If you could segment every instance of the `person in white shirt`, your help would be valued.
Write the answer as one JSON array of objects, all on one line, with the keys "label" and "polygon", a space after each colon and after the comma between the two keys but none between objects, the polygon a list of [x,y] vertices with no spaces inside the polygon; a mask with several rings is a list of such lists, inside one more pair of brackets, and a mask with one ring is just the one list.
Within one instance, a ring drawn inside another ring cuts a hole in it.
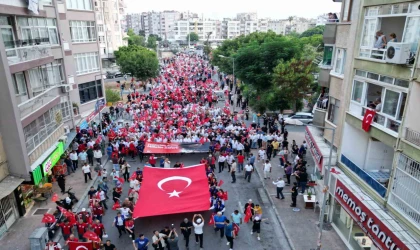
[{"label": "person in white shirt", "polygon": [[218,159],[219,167],[219,173],[220,173],[224,170],[224,166],[226,159],[226,157],[222,155],[220,155]]},{"label": "person in white shirt", "polygon": [[124,217],[125,218],[129,218],[132,213],[131,209],[127,207],[124,205],[120,208],[119,209],[121,213]]},{"label": "person in white shirt", "polygon": [[102,157],[102,153],[100,149],[99,148],[95,150],[94,151],[94,157],[96,160],[100,165],[102,164],[101,161]]},{"label": "person in white shirt", "polygon": [[70,160],[72,160],[74,169],[77,169],[78,167],[78,155],[76,151],[74,150],[68,155],[70,156]]},{"label": "person in white shirt", "polygon": [[266,155],[266,153],[264,149],[263,148],[260,148],[259,152],[258,150],[258,162],[260,162],[260,160],[264,162]]},{"label": "person in white shirt", "polygon": [[244,168],[245,174],[245,181],[247,178],[249,183],[250,181],[250,180],[252,173],[254,169],[252,165],[248,162],[245,166]]},{"label": "person in white shirt", "polygon": [[172,166],[170,165],[171,163],[169,160],[169,158],[165,158],[164,164],[164,168],[169,168]]},{"label": "person in white shirt", "polygon": [[200,249],[204,248],[203,247],[203,233],[204,219],[201,214],[195,214],[193,217],[192,222],[193,220],[194,232],[195,236],[196,244],[200,243]]},{"label": "person in white shirt", "polygon": [[88,176],[90,180],[92,180],[91,175],[91,171],[90,166],[86,163],[85,162],[83,168],[82,166],[82,171],[84,175],[85,181],[86,184],[87,182],[87,178]]},{"label": "person in white shirt", "polygon": [[87,147],[89,148],[93,148],[93,147],[95,143],[96,142],[90,141],[88,142],[87,143]]},{"label": "person in white shirt", "polygon": [[156,245],[158,245],[160,241],[161,246],[163,247],[161,248],[155,248],[158,249],[164,249],[166,246],[165,239],[166,235],[165,234],[159,233],[160,232],[156,230],[153,232],[154,234],[152,238],[152,243]]},{"label": "person in white shirt", "polygon": [[226,161],[228,165],[228,170],[230,173],[231,169],[231,166],[235,158],[230,152],[228,156],[226,156]]},{"label": "person in white shirt", "polygon": [[117,186],[117,184],[119,176],[119,172],[114,169],[113,169],[110,175],[112,178],[114,182],[115,186]]},{"label": "person in white shirt", "polygon": [[100,204],[107,210],[108,208],[106,204],[106,195],[104,191],[99,187],[98,188],[97,192],[99,192]]},{"label": "person in white shirt", "polygon": [[53,242],[52,239],[49,239],[48,242],[45,247],[45,250],[61,250],[62,248],[60,244],[61,243],[55,242]]},{"label": "person in white shirt", "polygon": [[271,164],[267,159],[264,164],[263,171],[264,169],[264,179],[270,178],[268,179],[270,179],[271,172],[271,168],[272,168]]},{"label": "person in white shirt", "polygon": [[[275,183],[273,180],[273,184],[277,186],[277,194],[276,198],[278,199],[284,199],[284,196],[282,192],[284,187],[285,187],[285,183],[283,179],[279,177]],[[281,195],[281,198],[280,197]]]}]

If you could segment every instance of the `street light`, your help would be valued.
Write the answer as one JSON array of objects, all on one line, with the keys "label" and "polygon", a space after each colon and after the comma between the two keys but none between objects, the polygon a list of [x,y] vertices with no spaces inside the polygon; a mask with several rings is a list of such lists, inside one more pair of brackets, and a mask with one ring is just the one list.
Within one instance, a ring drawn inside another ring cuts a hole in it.
[{"label": "street light", "polygon": [[[235,87],[236,90],[235,74],[235,58],[233,57],[229,57],[222,55],[217,55],[221,58],[225,58],[232,59],[233,65],[233,83]],[[236,106],[234,102],[233,107],[233,111],[235,111]],[[235,99],[237,98],[235,95]]]},{"label": "street light", "polygon": [[[323,230],[324,218],[325,211],[328,192],[328,179],[326,177],[326,173],[324,176],[324,187],[323,192],[325,191],[323,199],[323,201],[320,213],[321,213],[319,220],[319,235],[316,249],[319,250],[321,249],[321,243]],[[323,129],[332,130],[332,137],[330,150],[329,155],[329,159],[327,168],[325,169],[325,173],[329,172],[331,168],[331,161],[334,143],[335,133],[336,128],[330,128],[321,126],[311,125],[307,125],[307,126],[319,128]],[[330,174],[327,176],[330,177]]]}]

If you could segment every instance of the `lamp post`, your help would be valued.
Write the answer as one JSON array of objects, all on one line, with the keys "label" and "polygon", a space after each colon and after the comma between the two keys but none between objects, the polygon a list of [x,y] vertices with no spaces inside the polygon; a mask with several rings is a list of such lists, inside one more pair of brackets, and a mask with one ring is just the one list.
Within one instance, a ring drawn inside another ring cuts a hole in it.
[{"label": "lamp post", "polygon": [[[233,83],[236,90],[235,75],[235,58],[233,57],[228,57],[223,55],[219,55],[219,57],[224,58],[232,59],[233,65]],[[233,110],[235,113],[236,104],[235,106],[235,102],[233,106]],[[235,95],[235,100],[236,102],[236,98],[237,98]]]},{"label": "lamp post", "polygon": [[[324,174],[324,184],[323,193],[324,191],[323,201],[320,213],[321,213],[319,220],[319,235],[318,237],[317,248],[315,249],[320,250],[321,248],[322,236],[323,232],[324,216],[326,207],[326,203],[328,194],[328,185],[330,174],[328,174],[328,179],[326,178],[326,174]],[[331,161],[334,143],[335,133],[336,129],[334,128],[330,128],[321,126],[311,125],[307,125],[307,126],[319,128],[323,129],[332,130],[332,134],[331,145],[329,155],[328,165],[325,169],[325,173],[329,172],[331,169]]]},{"label": "lamp post", "polygon": [[[97,83],[97,77],[100,76],[101,78],[101,86],[103,86],[103,77],[101,77],[105,74],[97,74],[99,75],[95,75],[95,86],[96,96],[97,102],[96,100],[95,108],[98,103],[99,99],[99,95]],[[100,130],[102,134],[102,126],[101,111],[99,106],[98,105],[99,122]],[[106,99],[104,96],[104,105],[106,105]]]}]

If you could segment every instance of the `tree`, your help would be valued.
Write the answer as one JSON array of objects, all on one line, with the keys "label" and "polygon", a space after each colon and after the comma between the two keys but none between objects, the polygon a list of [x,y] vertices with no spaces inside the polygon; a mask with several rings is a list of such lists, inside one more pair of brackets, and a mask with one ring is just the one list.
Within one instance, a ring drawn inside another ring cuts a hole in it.
[{"label": "tree", "polygon": [[144,36],[136,35],[132,29],[129,29],[127,33],[128,37],[124,38],[124,39],[128,41],[128,45],[132,45],[143,46],[144,48],[145,44],[145,40]]},{"label": "tree", "polygon": [[144,30],[140,30],[139,33],[139,35],[145,37],[146,35],[145,36],[145,31]]},{"label": "tree", "polygon": [[156,50],[156,41],[157,41],[155,36],[149,36],[147,40],[147,47],[152,49],[155,50]]},{"label": "tree", "polygon": [[317,26],[313,28],[307,30],[300,34],[300,36],[301,38],[306,37],[310,37],[316,35],[323,35],[323,34],[325,27],[324,25],[321,25]]},{"label": "tree", "polygon": [[273,78],[272,82],[274,89],[280,93],[284,99],[288,101],[291,107],[296,111],[296,107],[301,106],[302,101],[308,93],[312,91],[312,84],[314,83],[314,79],[313,74],[316,70],[316,65],[312,63],[312,60],[301,58],[293,58],[289,61],[281,61],[275,68],[273,74]]},{"label": "tree", "polygon": [[119,92],[111,89],[106,89],[105,91],[106,97],[106,101],[109,102],[113,103],[118,101],[120,100],[120,96]]},{"label": "tree", "polygon": [[116,61],[119,66],[122,73],[131,73],[135,77],[141,80],[145,80],[158,76],[159,64],[156,53],[146,48],[134,45],[130,45],[121,47],[116,51],[114,53],[116,57]]},{"label": "tree", "polygon": [[199,41],[199,37],[198,34],[194,33],[196,32],[192,32],[188,34],[187,37],[187,41],[190,40],[190,42],[194,42]]},{"label": "tree", "polygon": [[148,36],[150,37],[148,38],[153,37],[157,38],[156,39],[156,41],[162,41],[162,38],[157,35],[153,34],[152,34]]}]

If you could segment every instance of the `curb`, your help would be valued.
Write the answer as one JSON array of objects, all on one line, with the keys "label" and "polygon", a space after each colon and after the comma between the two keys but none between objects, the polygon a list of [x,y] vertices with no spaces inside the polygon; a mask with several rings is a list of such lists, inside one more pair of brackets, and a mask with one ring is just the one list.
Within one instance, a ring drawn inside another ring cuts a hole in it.
[{"label": "curb", "polygon": [[260,173],[259,167],[254,167],[255,171],[259,177],[266,195],[268,198],[271,204],[271,206],[281,227],[291,250],[296,250],[296,248],[294,246],[290,236],[286,230],[286,228],[280,216],[273,200],[269,194],[267,187],[261,174]]}]

